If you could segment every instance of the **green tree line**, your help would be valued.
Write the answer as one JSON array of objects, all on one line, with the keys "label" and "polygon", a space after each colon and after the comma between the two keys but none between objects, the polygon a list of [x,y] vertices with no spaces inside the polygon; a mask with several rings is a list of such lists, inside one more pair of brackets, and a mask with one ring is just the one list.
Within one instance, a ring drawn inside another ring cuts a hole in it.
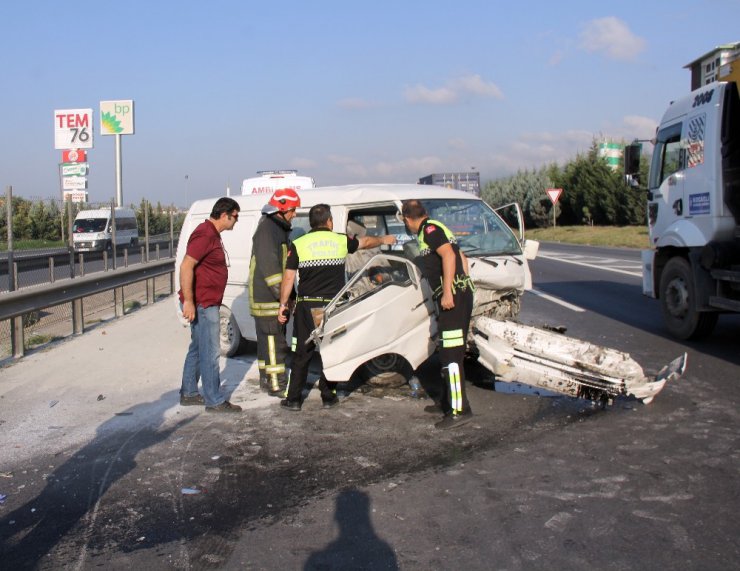
[{"label": "green tree line", "polygon": [[[645,224],[645,194],[625,184],[623,163],[613,170],[598,153],[598,144],[594,141],[588,152],[579,155],[564,165],[550,164],[537,169],[520,171],[512,176],[488,182],[480,193],[485,201],[494,206],[517,202],[522,206],[526,227],[531,228],[553,226],[553,206],[546,192],[547,188],[561,188],[563,191],[555,208],[556,224],[566,226],[583,224],[620,226]],[[647,180],[648,161],[642,160],[640,181]]]},{"label": "green tree line", "polygon": [[[12,228],[14,240],[34,240],[54,242],[62,241],[62,231],[66,240],[69,225],[68,221],[67,204],[54,200],[29,199],[13,196],[12,201]],[[170,233],[170,208],[164,207],[158,202],[155,206],[143,199],[139,207],[131,206],[136,213],[140,236],[145,234],[145,212],[148,212],[149,235],[154,235]],[[0,242],[6,242],[8,225],[7,214],[7,197],[0,197]],[[72,220],[81,209],[102,208],[109,208],[110,205],[94,205],[74,203],[71,210]],[[184,213],[176,212],[173,219],[174,232],[179,232],[184,219]]]}]

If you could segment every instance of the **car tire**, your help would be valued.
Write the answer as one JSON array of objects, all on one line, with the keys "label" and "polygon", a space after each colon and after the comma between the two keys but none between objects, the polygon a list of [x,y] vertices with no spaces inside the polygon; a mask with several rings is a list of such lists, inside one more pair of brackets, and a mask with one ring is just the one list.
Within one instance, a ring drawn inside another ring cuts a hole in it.
[{"label": "car tire", "polygon": [[689,262],[681,257],[673,257],[668,261],[661,275],[659,290],[662,310],[666,327],[672,336],[684,340],[704,338],[711,334],[717,321],[718,314],[714,312],[700,312],[695,309],[696,294],[694,281]]},{"label": "car tire", "polygon": [[219,311],[220,319],[220,333],[219,337],[220,343],[220,351],[222,356],[231,357],[237,354],[242,342],[242,338],[241,333],[235,318],[230,310],[225,306],[221,306]]},{"label": "car tire", "polygon": [[413,372],[411,367],[405,359],[399,355],[395,354],[386,354],[374,358],[362,365],[360,372],[362,379],[371,386],[385,388],[399,388],[407,383]]}]

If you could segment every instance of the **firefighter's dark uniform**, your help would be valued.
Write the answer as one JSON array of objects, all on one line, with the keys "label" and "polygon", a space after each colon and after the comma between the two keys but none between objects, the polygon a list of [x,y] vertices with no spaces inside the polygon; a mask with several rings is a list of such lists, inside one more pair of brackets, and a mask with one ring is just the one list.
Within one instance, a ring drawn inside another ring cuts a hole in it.
[{"label": "firefighter's dark uniform", "polygon": [[[289,247],[286,269],[298,270],[298,282],[294,324],[294,336],[296,340],[286,399],[292,402],[300,402],[302,393],[307,381],[308,367],[316,347],[314,342],[306,344],[311,332],[316,328],[311,309],[323,309],[345,284],[345,261],[347,254],[355,252],[359,246],[359,241],[355,238],[318,227],[295,240]],[[336,399],[333,383],[328,383],[322,371],[319,382],[322,400],[326,403]]]},{"label": "firefighter's dark uniform", "polygon": [[260,377],[260,386],[269,390],[271,394],[282,395],[287,385],[286,374],[286,359],[288,351],[285,335],[286,324],[280,324],[276,318],[279,310],[280,288],[288,250],[291,225],[278,214],[268,214],[261,219],[253,236],[252,253],[250,262],[249,293],[250,313],[254,317],[257,336],[257,354]]},{"label": "firefighter's dark uniform", "polygon": [[[463,364],[466,347],[466,341],[473,305],[473,285],[471,279],[465,273],[460,251],[453,233],[440,222],[426,218],[420,226],[417,238],[421,254],[415,260],[434,291],[434,298],[437,309],[439,359],[442,367],[443,392],[440,404],[444,413],[457,415],[471,412],[466,394]],[[441,256],[436,253],[436,249],[450,242],[455,254],[455,273],[452,290],[455,308],[443,310],[441,304],[443,271]]]}]

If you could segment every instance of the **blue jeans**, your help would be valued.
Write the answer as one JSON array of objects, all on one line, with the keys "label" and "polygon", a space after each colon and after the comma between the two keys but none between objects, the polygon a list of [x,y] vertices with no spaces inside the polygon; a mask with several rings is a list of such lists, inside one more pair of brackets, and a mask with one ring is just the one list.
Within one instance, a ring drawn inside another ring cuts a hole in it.
[{"label": "blue jeans", "polygon": [[219,306],[212,306],[205,308],[198,305],[196,309],[196,317],[191,323],[191,340],[185,360],[183,372],[180,396],[194,396],[198,394],[198,378],[201,380],[203,396],[207,407],[217,406],[226,400],[220,393],[219,359],[220,353],[220,323]]}]

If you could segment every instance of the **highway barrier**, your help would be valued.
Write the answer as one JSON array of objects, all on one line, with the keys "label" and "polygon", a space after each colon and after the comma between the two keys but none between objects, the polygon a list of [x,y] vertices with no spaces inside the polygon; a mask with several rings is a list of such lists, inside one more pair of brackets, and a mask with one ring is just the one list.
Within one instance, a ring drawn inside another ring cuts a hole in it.
[{"label": "highway barrier", "polygon": [[[88,275],[25,288],[0,294],[0,359],[10,356],[17,358],[22,357],[28,347],[64,336],[65,323],[67,333],[82,334],[87,326],[97,323],[111,317],[119,317],[144,303],[153,303],[158,296],[170,296],[175,290],[174,277],[175,261],[172,257]],[[29,343],[28,334],[35,337],[41,343]]]}]

